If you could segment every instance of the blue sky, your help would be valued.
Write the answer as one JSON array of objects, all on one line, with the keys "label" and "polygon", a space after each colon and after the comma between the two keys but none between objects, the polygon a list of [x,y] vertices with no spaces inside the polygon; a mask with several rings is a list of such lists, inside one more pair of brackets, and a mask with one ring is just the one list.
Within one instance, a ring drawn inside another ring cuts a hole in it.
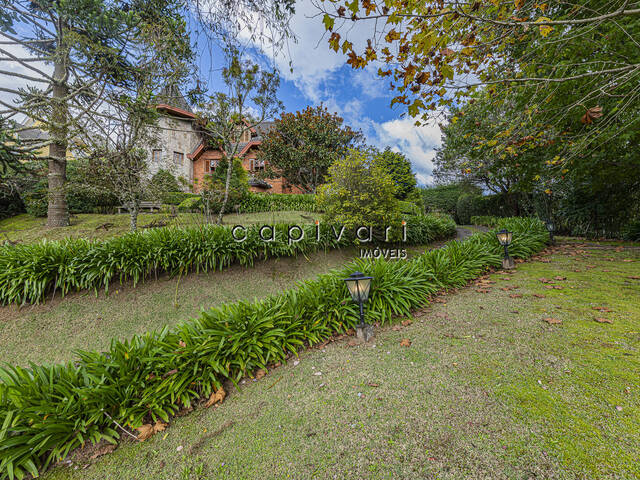
[{"label": "blue sky", "polygon": [[[420,184],[431,184],[432,160],[440,143],[440,130],[436,122],[422,127],[416,127],[413,120],[402,116],[405,110],[400,106],[390,107],[392,96],[388,89],[388,81],[376,76],[378,65],[373,65],[363,70],[354,70],[345,63],[346,57],[329,49],[320,16],[312,17],[318,12],[309,0],[298,0],[296,4],[296,13],[291,22],[292,30],[298,41],[289,43],[286,54],[273,56],[271,52],[264,53],[255,45],[248,44],[250,54],[266,65],[273,64],[280,69],[281,83],[279,95],[287,111],[296,111],[309,105],[314,106],[324,104],[328,109],[341,115],[350,126],[362,130],[369,144],[384,148],[388,146],[397,151],[403,152],[411,161]],[[216,67],[221,67],[221,56],[204,48],[200,53],[200,69],[211,91],[224,89]],[[349,30],[349,40],[356,45],[366,41],[368,32],[357,27]],[[293,73],[289,68],[289,59],[292,63]]]}]

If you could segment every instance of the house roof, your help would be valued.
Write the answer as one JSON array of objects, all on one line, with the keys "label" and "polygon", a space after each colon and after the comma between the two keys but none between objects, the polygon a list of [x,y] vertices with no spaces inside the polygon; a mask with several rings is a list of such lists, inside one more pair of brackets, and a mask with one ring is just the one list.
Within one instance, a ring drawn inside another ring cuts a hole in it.
[{"label": "house roof", "polygon": [[49,133],[37,127],[38,123],[31,118],[27,118],[24,124],[17,126],[22,127],[34,127],[28,129],[17,132],[17,136],[22,140],[45,140],[50,138]]},{"label": "house roof", "polygon": [[156,97],[158,102],[156,109],[165,111],[170,114],[184,118],[196,118],[189,104],[176,85],[164,85]]},{"label": "house roof", "polygon": [[[235,150],[238,152],[238,156],[242,156],[246,154],[253,146],[258,146],[262,143],[261,140],[252,140],[248,142],[239,142]],[[194,161],[198,159],[202,153],[209,149],[213,149],[213,147],[207,146],[205,141],[203,139],[193,152],[187,155],[187,159],[188,158]]]}]

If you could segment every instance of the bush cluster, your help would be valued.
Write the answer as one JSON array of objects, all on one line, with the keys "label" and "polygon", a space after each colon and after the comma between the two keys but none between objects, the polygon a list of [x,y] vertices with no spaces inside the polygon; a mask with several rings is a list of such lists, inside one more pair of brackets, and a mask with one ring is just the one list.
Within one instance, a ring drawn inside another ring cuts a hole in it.
[{"label": "bush cluster", "polygon": [[488,215],[483,215],[479,216],[472,216],[469,222],[473,225],[479,225],[488,227],[493,228],[497,227],[502,218]]},{"label": "bush cluster", "polygon": [[[318,344],[336,332],[344,332],[358,322],[358,307],[351,303],[343,279],[356,269],[373,277],[371,296],[367,306],[368,321],[389,324],[394,317],[409,315],[412,310],[428,303],[429,296],[441,289],[460,287],[490,267],[500,266],[502,251],[494,232],[473,235],[464,242],[451,242],[443,248],[427,252],[410,261],[358,260],[311,281],[302,282],[295,288],[259,301],[226,304],[203,312],[199,318],[182,324],[172,330],[166,329],[136,337],[124,342],[114,340],[106,353],[79,351],[77,360],[63,365],[0,368],[0,478],[28,473],[36,476],[39,470],[64,457],[73,449],[102,439],[115,443],[119,435],[115,423],[134,429],[146,421],[167,420],[181,409],[192,405],[198,399],[209,394],[226,380],[237,381],[261,368],[266,369],[308,345]],[[539,221],[524,219],[510,219],[507,226],[515,233],[510,251],[515,258],[525,258],[542,249],[547,239],[546,231]]]},{"label": "bush cluster", "polygon": [[[167,228],[128,233],[122,236],[100,241],[73,239],[0,247],[0,304],[16,303],[21,304],[42,302],[47,295],[64,294],[70,291],[89,289],[108,291],[112,281],[132,281],[134,286],[152,276],[164,273],[174,275],[197,271],[221,270],[233,263],[252,265],[255,260],[273,257],[290,256],[318,249],[330,249],[349,244],[354,236],[345,235],[338,243],[329,224],[321,224],[321,240],[316,242],[315,225],[305,225],[305,236],[301,241],[289,244],[287,235],[289,224],[275,225],[276,241],[266,242],[259,238],[260,226],[247,227],[247,238],[242,242],[234,241],[231,227],[215,225],[183,228]],[[412,243],[424,244],[452,235],[451,225],[441,218],[430,216],[415,217],[408,225],[407,234]],[[292,232],[292,237],[297,238],[298,232]]]},{"label": "bush cluster", "polygon": [[240,206],[240,213],[252,213],[276,211],[295,211],[318,212],[319,210],[316,204],[315,195],[309,194],[261,194],[251,193],[244,198]]}]

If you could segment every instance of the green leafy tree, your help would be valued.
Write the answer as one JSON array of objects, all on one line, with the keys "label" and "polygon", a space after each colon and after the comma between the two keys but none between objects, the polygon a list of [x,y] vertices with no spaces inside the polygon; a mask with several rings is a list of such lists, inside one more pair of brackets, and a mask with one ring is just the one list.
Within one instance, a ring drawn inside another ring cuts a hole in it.
[{"label": "green leafy tree", "polygon": [[[217,92],[208,98],[207,102],[201,105],[202,110],[198,118],[198,124],[209,145],[215,148],[219,148],[227,159],[237,157],[246,140],[259,124],[281,111],[282,103],[276,98],[279,85],[279,76],[276,70],[268,71],[261,69],[259,65],[247,58],[243,58],[236,45],[230,45],[225,50],[227,64],[221,72],[228,92]],[[227,162],[224,193],[217,218],[217,223],[221,223],[223,214],[227,208],[233,173],[233,162]]]},{"label": "green leafy tree", "polygon": [[283,177],[290,183],[297,186],[307,193],[316,193],[318,186],[324,182],[330,165],[344,156],[348,148],[356,147],[363,138],[361,133],[343,124],[343,119],[336,114],[331,114],[324,105],[316,107],[307,107],[303,110],[293,113],[283,113],[281,117],[275,121],[273,127],[265,136],[260,148],[259,158],[265,160],[266,168],[265,176],[271,178]]},{"label": "green leafy tree", "polygon": [[380,157],[379,161],[386,169],[390,174],[394,181],[397,187],[396,198],[404,200],[415,190],[417,183],[414,172],[413,174],[410,160],[402,153],[392,151],[388,146],[384,151],[375,153]]},{"label": "green leafy tree", "polygon": [[[434,111],[454,105],[480,87],[528,85],[533,87],[532,103],[539,105],[558,88],[569,93],[577,108],[582,103],[582,115],[597,114],[598,99],[613,96],[621,100],[620,109],[629,109],[625,101],[634,98],[634,88],[639,82],[640,75],[638,46],[640,10],[636,2],[625,0],[571,0],[556,2],[478,0],[465,2],[387,0],[383,2],[368,0],[331,0],[317,3],[325,29],[331,33],[328,40],[329,47],[346,55],[348,64],[357,70],[373,63],[380,65],[378,76],[390,80],[395,96],[391,103],[405,105],[409,114],[426,121]],[[585,96],[571,89],[584,80],[590,86]],[[365,42],[361,41],[363,30],[368,38]]]},{"label": "green leafy tree", "polygon": [[329,168],[327,182],[319,187],[316,202],[325,213],[325,220],[335,222],[350,228],[368,225],[373,226],[389,226],[398,224],[400,216],[400,206],[396,197],[397,187],[395,182],[379,155],[374,155],[370,151],[350,149],[345,157],[339,160]]},{"label": "green leafy tree", "polygon": [[[249,195],[248,174],[244,168],[240,159],[235,158],[233,162],[231,178],[227,188],[227,173],[229,169],[229,162],[227,158],[223,158],[219,162],[215,170],[210,174],[205,176],[204,183],[200,192],[204,214],[209,222],[213,211],[219,212],[227,192],[228,198],[227,205],[233,206],[240,205],[245,198]],[[226,212],[231,210],[228,206],[225,211]]]}]

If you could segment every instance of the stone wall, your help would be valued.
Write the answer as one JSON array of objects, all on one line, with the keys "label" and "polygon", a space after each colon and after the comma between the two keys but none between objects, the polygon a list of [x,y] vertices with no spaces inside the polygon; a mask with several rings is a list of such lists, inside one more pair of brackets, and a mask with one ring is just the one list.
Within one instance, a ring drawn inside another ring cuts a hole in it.
[{"label": "stone wall", "polygon": [[[187,157],[198,145],[200,141],[199,135],[193,128],[191,119],[180,119],[161,116],[158,122],[158,128],[156,128],[156,143],[149,148],[149,167],[151,175],[157,173],[161,168],[169,171],[178,178],[182,178],[191,184],[194,179],[193,162]],[[161,157],[159,161],[153,158],[153,150],[161,150]],[[174,153],[182,153],[182,162],[179,163],[174,160]],[[190,189],[185,186],[185,190]]]}]

